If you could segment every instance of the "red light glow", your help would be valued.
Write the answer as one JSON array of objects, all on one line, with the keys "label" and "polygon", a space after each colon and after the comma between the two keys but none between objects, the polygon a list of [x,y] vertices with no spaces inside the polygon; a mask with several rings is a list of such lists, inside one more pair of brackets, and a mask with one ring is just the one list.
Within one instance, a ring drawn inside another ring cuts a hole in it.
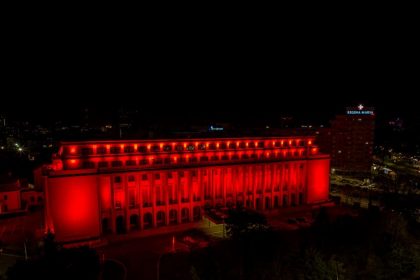
[{"label": "red light glow", "polygon": [[55,210],[49,212],[47,224],[53,224],[57,240],[76,240],[88,237],[94,237],[99,236],[100,232],[98,206],[98,196],[96,184],[96,176],[85,176],[81,177],[56,178],[49,179],[51,183],[54,187],[48,189],[48,196],[55,198],[48,200],[47,208]]}]

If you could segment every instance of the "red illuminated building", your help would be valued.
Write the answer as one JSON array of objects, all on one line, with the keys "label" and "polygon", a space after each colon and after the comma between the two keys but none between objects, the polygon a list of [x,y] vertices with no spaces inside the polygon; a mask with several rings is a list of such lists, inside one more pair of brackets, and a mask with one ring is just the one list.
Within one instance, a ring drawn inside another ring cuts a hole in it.
[{"label": "red illuminated building", "polygon": [[266,138],[251,138],[163,140],[63,142],[51,165],[43,167],[42,177],[38,178],[44,186],[46,205],[46,229],[54,232],[58,241],[73,241],[97,238],[108,232],[116,233],[132,230],[139,230],[201,220],[204,207],[231,206],[239,204],[259,210],[327,201],[329,194],[329,156],[321,154],[313,142],[314,137],[284,137]]}]

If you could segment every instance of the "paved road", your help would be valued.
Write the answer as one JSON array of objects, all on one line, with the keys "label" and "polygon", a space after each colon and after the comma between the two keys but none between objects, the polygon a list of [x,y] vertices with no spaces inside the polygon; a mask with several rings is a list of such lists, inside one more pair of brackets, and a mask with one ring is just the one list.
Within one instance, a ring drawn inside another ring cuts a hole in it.
[{"label": "paved road", "polygon": [[[164,235],[154,236],[111,243],[101,249],[99,249],[100,253],[104,253],[106,259],[114,259],[123,263],[127,270],[127,280],[136,279],[152,280],[156,279],[158,262],[161,258],[162,255],[171,254],[173,238],[174,234],[166,234]],[[180,250],[186,250],[185,245],[175,242],[175,249]]]}]

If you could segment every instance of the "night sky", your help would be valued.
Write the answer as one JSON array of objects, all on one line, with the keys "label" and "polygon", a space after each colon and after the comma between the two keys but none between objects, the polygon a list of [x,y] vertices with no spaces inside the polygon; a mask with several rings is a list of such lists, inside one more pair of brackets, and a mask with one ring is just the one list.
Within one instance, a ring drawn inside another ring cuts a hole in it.
[{"label": "night sky", "polygon": [[284,27],[277,30],[232,26],[212,30],[208,26],[204,30],[180,29],[166,27],[161,33],[131,34],[112,29],[106,31],[89,29],[79,34],[68,27],[58,32],[36,30],[28,26],[20,33],[7,42],[3,65],[1,112],[11,117],[39,121],[73,120],[78,118],[82,109],[88,107],[93,114],[106,118],[122,107],[137,107],[147,116],[158,121],[170,119],[174,121],[239,119],[245,122],[259,118],[272,119],[284,114],[290,114],[303,120],[326,122],[338,113],[343,113],[346,106],[362,103],[377,108],[378,118],[386,119],[400,116],[412,122],[418,121],[417,104],[412,98],[419,93],[418,73],[414,69],[418,68],[418,50],[415,36],[393,24],[357,25],[350,23],[339,27],[332,24],[301,26],[296,30]]}]

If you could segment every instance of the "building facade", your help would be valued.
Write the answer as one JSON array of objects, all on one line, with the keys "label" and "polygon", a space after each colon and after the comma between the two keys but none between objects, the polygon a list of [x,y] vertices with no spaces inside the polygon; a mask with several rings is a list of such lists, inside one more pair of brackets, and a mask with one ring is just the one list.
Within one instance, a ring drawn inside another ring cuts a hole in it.
[{"label": "building facade", "polygon": [[316,142],[319,146],[322,152],[327,153],[331,155],[331,168],[346,172],[370,172],[372,164],[375,124],[375,114],[373,108],[367,108],[360,104],[358,107],[348,107],[345,115],[338,115],[331,122],[331,128],[323,128],[319,130]]},{"label": "building facade", "polygon": [[205,207],[230,207],[236,205],[241,205],[259,210],[322,202],[329,199],[329,156],[321,154],[313,142],[315,137],[267,137],[261,138],[200,139],[76,142],[62,142],[59,152],[53,159],[53,164],[42,167],[42,172],[36,172],[45,191],[45,212],[46,230],[54,232],[58,241],[75,241],[97,238],[108,232],[116,233],[197,221],[201,219]]},{"label": "building facade", "polygon": [[334,168],[345,171],[356,172],[370,172],[373,158],[374,131],[375,127],[375,116],[373,108],[365,108],[362,104],[357,107],[348,107],[345,115],[338,115],[331,123],[331,166]]},{"label": "building facade", "polygon": [[21,209],[21,192],[19,182],[20,181],[16,180],[12,182],[1,182],[0,185],[0,215],[3,214],[11,213],[22,210]]}]

